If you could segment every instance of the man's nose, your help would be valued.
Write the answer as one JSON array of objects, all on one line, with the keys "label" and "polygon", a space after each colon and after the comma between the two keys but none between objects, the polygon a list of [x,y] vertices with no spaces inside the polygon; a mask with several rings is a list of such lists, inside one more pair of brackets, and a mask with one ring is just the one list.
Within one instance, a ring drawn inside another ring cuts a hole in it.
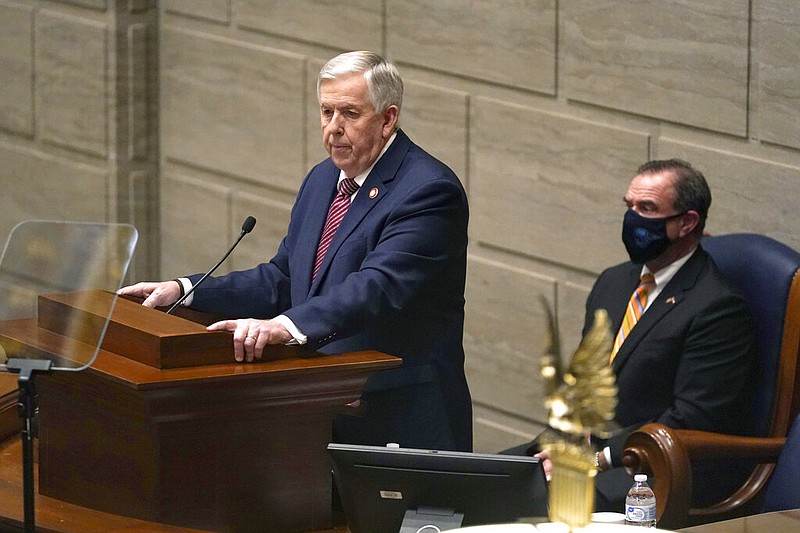
[{"label": "man's nose", "polygon": [[342,125],[343,124],[342,115],[338,112],[334,112],[326,128],[332,133],[339,133],[343,130]]}]

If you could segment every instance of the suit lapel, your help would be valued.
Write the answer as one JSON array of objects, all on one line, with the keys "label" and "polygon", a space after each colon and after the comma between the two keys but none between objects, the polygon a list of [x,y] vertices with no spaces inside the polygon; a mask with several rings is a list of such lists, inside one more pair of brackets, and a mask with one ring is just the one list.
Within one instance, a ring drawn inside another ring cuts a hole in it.
[{"label": "suit lapel", "polygon": [[[381,200],[388,192],[397,172],[411,145],[411,141],[402,131],[398,130],[397,137],[369,174],[364,182],[336,232],[327,252],[314,283],[311,286],[311,293],[317,292],[322,279],[339,249],[366,216]],[[324,222],[324,218],[318,232],[321,233]]]},{"label": "suit lapel", "polygon": [[659,294],[632,330],[615,357],[612,366],[617,369],[624,365],[638,345],[661,320],[680,305],[685,298],[687,293],[692,290],[706,262],[706,253],[699,248],[682,268],[677,272],[667,285]]},{"label": "suit lapel", "polygon": [[307,235],[316,235],[316,238],[299,239],[296,244],[295,255],[297,262],[297,268],[292,270],[293,285],[300,287],[311,287],[311,277],[316,256],[316,252],[321,234],[326,220],[329,207],[336,193],[339,173],[339,169],[330,164],[330,168],[326,175],[320,177],[321,184],[314,189],[316,198],[311,202],[320,206],[325,206],[318,209],[307,209],[305,215],[305,224],[308,228]]},{"label": "suit lapel", "polygon": [[642,266],[630,263],[628,271],[624,274],[623,281],[623,286],[609,298],[609,304],[607,307],[607,311],[612,320],[613,333],[615,336],[623,320],[630,297],[639,284]]}]

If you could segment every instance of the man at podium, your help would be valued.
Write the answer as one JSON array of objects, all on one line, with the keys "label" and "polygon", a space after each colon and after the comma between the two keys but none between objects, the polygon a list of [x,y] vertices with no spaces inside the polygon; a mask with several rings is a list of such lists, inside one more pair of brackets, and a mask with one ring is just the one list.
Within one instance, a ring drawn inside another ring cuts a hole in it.
[{"label": "man at podium", "polygon": [[330,354],[372,349],[403,358],[403,366],[371,375],[361,397],[363,417],[339,417],[334,424],[334,441],[378,446],[394,441],[405,447],[472,451],[471,400],[464,372],[463,334],[468,212],[466,193],[454,172],[411,141],[398,125],[404,85],[395,66],[369,51],[343,53],[327,62],[319,72],[318,81],[322,141],[330,157],[312,168],[304,180],[293,207],[288,230],[273,259],[247,270],[204,279],[198,274],[165,282],[143,282],[120,289],[120,294],[144,297],[144,306],[170,306],[188,293],[182,305],[230,318],[211,325],[208,329],[232,331],[236,361],[260,361],[264,347],[271,344],[298,344]]}]

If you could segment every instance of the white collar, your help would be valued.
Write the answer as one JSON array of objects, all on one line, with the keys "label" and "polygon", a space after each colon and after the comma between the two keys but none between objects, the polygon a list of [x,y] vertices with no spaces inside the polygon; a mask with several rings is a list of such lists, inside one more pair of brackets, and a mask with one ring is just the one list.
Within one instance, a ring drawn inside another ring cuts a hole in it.
[{"label": "white collar", "polygon": [[[660,270],[654,274],[655,286],[650,290],[645,309],[649,308],[651,303],[656,299],[663,289],[673,278],[677,273],[688,261],[697,249],[697,246],[685,255]],[[640,276],[650,272],[646,266],[643,266]]]},{"label": "white collar", "polygon": [[[371,171],[377,163],[386,152],[397,136],[397,132],[395,131],[387,142],[382,149],[379,155],[376,159],[365,171],[361,173],[357,176],[353,178],[360,187],[362,186]],[[349,177],[341,170],[338,178],[337,187],[339,182]]]}]

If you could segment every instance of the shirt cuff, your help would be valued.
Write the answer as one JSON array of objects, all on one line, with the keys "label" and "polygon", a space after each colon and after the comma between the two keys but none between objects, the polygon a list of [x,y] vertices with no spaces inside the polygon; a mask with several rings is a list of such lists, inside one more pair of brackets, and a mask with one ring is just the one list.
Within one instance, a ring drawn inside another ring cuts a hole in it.
[{"label": "shirt cuff", "polygon": [[610,447],[607,446],[602,449],[602,453],[609,468],[613,466],[611,455],[611,451]]},{"label": "shirt cuff", "polygon": [[[192,290],[192,285],[191,281],[187,278],[176,278],[175,282],[176,281],[182,285],[183,290],[183,294],[188,294]],[[190,293],[186,298],[181,305],[184,306],[190,306],[193,300],[194,293]]]},{"label": "shirt cuff", "polygon": [[275,317],[274,319],[289,331],[289,332],[294,338],[286,343],[288,345],[305,345],[307,342],[307,336],[302,333],[295,325],[292,320],[285,315],[282,314]]}]

